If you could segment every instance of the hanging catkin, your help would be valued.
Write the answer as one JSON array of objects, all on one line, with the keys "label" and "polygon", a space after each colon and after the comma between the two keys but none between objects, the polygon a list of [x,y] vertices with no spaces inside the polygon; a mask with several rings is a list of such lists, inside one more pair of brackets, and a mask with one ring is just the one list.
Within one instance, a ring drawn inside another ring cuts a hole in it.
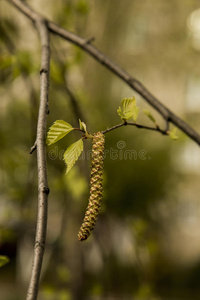
[{"label": "hanging catkin", "polygon": [[93,230],[99,214],[102,198],[102,190],[103,168],[103,160],[104,152],[105,136],[101,132],[97,132],[97,133],[93,135],[92,158],[91,164],[90,187],[90,194],[88,206],[86,210],[85,216],[83,222],[79,231],[78,237],[80,241],[86,240],[90,235],[91,231]]}]

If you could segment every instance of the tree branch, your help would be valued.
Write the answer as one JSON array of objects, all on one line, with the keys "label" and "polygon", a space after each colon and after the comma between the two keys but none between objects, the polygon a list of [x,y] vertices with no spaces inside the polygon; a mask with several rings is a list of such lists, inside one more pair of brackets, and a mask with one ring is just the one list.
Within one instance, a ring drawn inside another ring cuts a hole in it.
[{"label": "tree branch", "polygon": [[49,20],[48,24],[49,30],[53,33],[69,41],[78,46],[111,71],[118,77],[120,78],[134,90],[139,94],[153,107],[160,113],[167,123],[170,122],[172,123],[180,129],[198,144],[200,145],[200,135],[192,128],[163,104],[144,87],[143,84],[129,74],[103,54],[97,48],[92,45],[87,43],[87,39],[84,39],[60,27]]},{"label": "tree branch", "polygon": [[[60,27],[54,23],[48,20],[46,20],[49,30],[53,33],[69,41],[78,46],[111,71],[118,77],[120,78],[134,90],[139,94],[153,107],[158,111],[167,122],[171,122],[180,129],[198,144],[200,145],[200,135],[192,128],[163,104],[153,95],[149,92],[147,88],[143,86],[143,84],[133,77],[119,66],[113,62],[95,47],[88,42],[88,40],[78,36]],[[19,0],[8,0],[13,4],[30,19],[34,22],[40,14],[37,14],[23,2]]]},{"label": "tree branch", "polygon": [[49,35],[48,29],[45,21],[39,17],[35,22],[36,26],[38,30],[40,37],[42,49],[41,65],[40,76],[40,104],[38,117],[37,134],[36,140],[37,148],[38,181],[38,205],[37,222],[35,243],[32,268],[30,281],[26,300],[36,300],[38,292],[40,275],[41,271],[44,251],[46,238],[47,217],[48,203],[48,196],[49,192],[47,176],[46,153],[45,141],[46,137],[46,128],[48,109],[48,101],[49,79],[49,66],[50,58]]}]

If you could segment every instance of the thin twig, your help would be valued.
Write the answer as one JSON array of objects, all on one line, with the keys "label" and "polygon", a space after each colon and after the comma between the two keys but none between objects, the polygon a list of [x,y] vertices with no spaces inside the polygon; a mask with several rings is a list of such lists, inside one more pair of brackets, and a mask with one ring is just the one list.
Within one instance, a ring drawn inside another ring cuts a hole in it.
[{"label": "thin twig", "polygon": [[[133,77],[101,52],[95,47],[92,44],[88,43],[88,39],[85,39],[79,36],[60,27],[56,24],[48,20],[46,20],[49,30],[53,33],[67,40],[83,49],[86,52],[112,72],[118,77],[120,78],[134,90],[139,94],[153,107],[158,111],[167,122],[171,122],[180,129],[192,139],[200,145],[200,135],[184,121],[176,115],[156,98],[155,96],[150,93],[146,87],[144,87],[142,83]],[[18,0],[8,0],[13,4],[30,19],[34,22],[40,14],[36,14],[30,7],[28,7],[25,3]]]},{"label": "thin twig", "polygon": [[162,133],[163,135],[167,135],[169,134],[168,131],[160,129],[160,127],[159,126],[155,127],[152,127],[136,123],[128,122],[123,122],[125,123],[121,123],[110,128],[105,129],[107,130],[101,131],[104,135],[105,134],[120,127],[129,125],[134,126],[140,129],[144,129],[148,130],[155,131]]},{"label": "thin twig", "polygon": [[91,44],[87,44],[85,39],[82,38],[60,27],[49,20],[48,24],[49,30],[53,33],[69,41],[83,49],[86,52],[112,72],[118,77],[120,78],[134,90],[139,94],[153,107],[158,111],[167,122],[171,122],[180,129],[198,144],[200,145],[200,135],[184,121],[176,115],[147,90],[147,88],[143,86],[143,84],[133,77],[127,72],[123,70],[123,69],[113,62],[95,47]]},{"label": "thin twig", "polygon": [[126,123],[120,123],[120,124],[113,126],[110,128],[105,129],[107,130],[101,131],[104,135],[105,134],[111,131],[121,127],[126,125],[124,124]]},{"label": "thin twig", "polygon": [[95,41],[95,37],[91,37],[87,39],[86,39],[85,43],[88,44],[89,44]]},{"label": "thin twig", "polygon": [[166,130],[161,129],[158,125],[156,127],[152,127],[140,124],[128,122],[124,125],[129,125],[134,126],[138,128],[143,129],[154,131],[156,131],[164,135],[168,135],[170,133]]},{"label": "thin twig", "polygon": [[29,154],[32,154],[37,148],[37,143],[36,140],[34,144],[31,148]]},{"label": "thin twig", "polygon": [[65,77],[64,80],[64,89],[67,94],[68,94],[71,104],[73,110],[75,115],[77,118],[78,119],[84,120],[86,123],[86,119],[84,115],[83,114],[83,113],[79,104],[79,102],[76,98],[74,94],[69,87],[67,83],[67,81]]},{"label": "thin twig", "polygon": [[37,136],[35,146],[37,143],[37,154],[38,176],[38,207],[37,222],[35,243],[32,268],[30,281],[26,300],[36,300],[38,292],[39,286],[39,282],[41,271],[44,251],[46,238],[47,217],[48,203],[48,196],[49,192],[47,176],[46,153],[45,141],[46,135],[46,128],[48,109],[48,101],[49,79],[49,66],[50,58],[49,35],[48,28],[47,28],[45,20],[39,18],[36,22],[36,26],[39,32],[42,48],[41,66],[40,77],[40,103],[38,119],[37,132]]},{"label": "thin twig", "polygon": [[[65,63],[66,57],[61,54],[64,54],[60,51],[58,51],[56,46],[52,47],[52,45],[51,44],[51,48],[53,48],[53,52],[55,53],[56,57],[56,63],[58,64],[59,68],[61,71],[62,81],[64,82],[55,84],[58,85],[60,91],[61,90],[67,94],[71,105],[77,120],[83,120],[86,122],[86,117],[83,112],[81,108],[80,102],[77,98],[74,93],[69,86],[67,80],[67,74],[65,66]],[[78,121],[77,122],[78,125]]]}]

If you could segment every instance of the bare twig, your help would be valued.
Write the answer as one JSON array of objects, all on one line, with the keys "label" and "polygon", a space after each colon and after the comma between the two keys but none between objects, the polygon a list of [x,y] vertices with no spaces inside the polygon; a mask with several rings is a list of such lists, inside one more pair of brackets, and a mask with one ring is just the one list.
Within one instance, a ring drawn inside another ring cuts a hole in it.
[{"label": "bare twig", "polygon": [[169,131],[168,130],[164,130],[162,129],[157,125],[156,127],[152,127],[140,124],[130,122],[126,122],[125,125],[129,125],[134,126],[140,129],[144,129],[154,131],[156,131],[164,135],[168,135],[169,133]]},{"label": "bare twig", "polygon": [[48,199],[49,190],[48,185],[47,177],[46,154],[45,142],[46,134],[46,122],[48,111],[48,101],[49,79],[49,66],[50,58],[49,35],[48,29],[45,21],[39,17],[35,22],[39,32],[42,48],[41,66],[40,75],[40,103],[38,119],[37,132],[37,136],[36,141],[32,149],[33,152],[37,144],[37,153],[38,175],[38,208],[37,223],[35,243],[32,269],[30,281],[26,300],[36,300],[37,298],[39,283],[40,276],[43,258],[46,236],[47,219]]},{"label": "bare twig", "polygon": [[112,61],[101,52],[97,48],[90,44],[87,44],[87,39],[84,39],[60,27],[49,20],[48,25],[49,29],[52,33],[56,34],[65,39],[80,47],[81,48],[90,55],[96,60],[98,61],[117,76],[127,83],[130,87],[143,97],[149,104],[157,110],[168,123],[171,122],[180,129],[198,144],[200,145],[200,135],[192,128],[185,122],[177,116],[163,104],[144,87],[143,84],[133,77]]},{"label": "bare twig", "polygon": [[32,154],[37,148],[37,143],[36,140],[34,144],[31,148],[29,154]]},{"label": "bare twig", "polygon": [[[143,84],[133,77],[119,66],[113,62],[95,47],[88,42],[88,40],[78,36],[73,33],[66,30],[60,27],[56,24],[48,20],[46,20],[49,30],[53,33],[69,41],[78,46],[107,68],[120,78],[134,90],[139,94],[153,107],[158,111],[167,122],[171,122],[180,129],[192,139],[200,145],[200,135],[192,128],[185,122],[177,116],[163,104],[153,95],[149,92],[147,88],[143,86]],[[37,14],[25,4],[19,0],[8,0],[13,4],[30,19],[34,22],[39,14]]]},{"label": "bare twig", "polygon": [[71,104],[73,110],[75,115],[77,118],[78,119],[84,120],[86,123],[85,119],[86,119],[82,112],[81,108],[78,101],[75,96],[74,94],[69,87],[67,83],[66,79],[64,79],[64,89],[67,94],[68,94]]},{"label": "bare twig", "polygon": [[95,37],[91,37],[87,39],[86,39],[85,43],[86,41],[86,44],[89,44],[95,41]]},{"label": "bare twig", "polygon": [[58,64],[59,68],[61,71],[62,81],[64,82],[60,83],[56,83],[59,87],[59,89],[66,93],[68,96],[71,105],[77,120],[77,124],[78,124],[78,120],[84,120],[86,123],[86,117],[83,112],[81,108],[80,102],[77,98],[74,93],[69,86],[67,79],[67,74],[65,66],[64,68],[66,61],[65,63],[66,57],[64,56],[63,58],[61,52],[56,49],[58,48],[54,46],[53,51],[56,55],[56,63]]},{"label": "bare twig", "polygon": [[45,141],[46,135],[46,124],[47,114],[49,113],[48,104],[49,76],[50,49],[49,44],[49,33],[47,23],[47,21],[28,7],[25,3],[19,0],[8,0],[33,21],[39,33],[42,47],[42,51],[40,75],[40,104],[38,117],[37,132],[36,142],[35,143],[31,150],[34,151],[36,145],[37,143],[37,153],[38,175],[38,206],[37,221],[35,243],[34,250],[33,261],[30,280],[26,298],[26,300],[36,300],[37,298],[39,287],[39,283],[42,265],[46,238],[47,217],[48,201],[48,196],[49,192],[47,176],[46,155]]},{"label": "bare twig", "polygon": [[148,130],[155,131],[159,132],[164,135],[168,135],[170,133],[166,130],[159,129],[161,128],[157,126],[158,127],[152,127],[136,123],[128,122],[123,122],[125,123],[121,123],[110,128],[105,129],[107,130],[102,131],[103,134],[105,134],[111,131],[121,127],[129,125],[134,126],[140,129],[144,129]]}]

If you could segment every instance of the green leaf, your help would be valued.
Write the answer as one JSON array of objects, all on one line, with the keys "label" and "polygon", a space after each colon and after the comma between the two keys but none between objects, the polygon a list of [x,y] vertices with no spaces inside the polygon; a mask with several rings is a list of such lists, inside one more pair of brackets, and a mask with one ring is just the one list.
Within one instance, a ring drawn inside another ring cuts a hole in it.
[{"label": "green leaf", "polygon": [[10,259],[6,256],[4,256],[0,255],[0,267],[4,266],[5,264],[9,263]]},{"label": "green leaf", "polygon": [[86,134],[87,131],[86,124],[79,119],[79,121],[80,129],[84,131]]},{"label": "green leaf", "polygon": [[149,110],[143,109],[144,114],[155,124],[156,124],[156,120],[155,119]]},{"label": "green leaf", "polygon": [[65,152],[63,158],[67,166],[66,174],[70,171],[73,166],[78,159],[83,150],[83,143],[82,139],[81,139],[76,142],[70,145]]},{"label": "green leaf", "polygon": [[136,121],[139,113],[139,109],[136,104],[136,100],[135,97],[131,97],[133,98],[125,98],[121,101],[121,105],[118,109],[117,111],[119,116],[122,118],[120,119],[127,120],[133,118],[134,121]]},{"label": "green leaf", "polygon": [[170,132],[169,130],[169,137],[170,135],[171,139],[176,140],[178,139],[178,137],[176,133],[177,133],[177,128],[173,128]]},{"label": "green leaf", "polygon": [[117,110],[118,115],[122,118],[123,117],[122,112],[121,106],[119,106],[119,108]]},{"label": "green leaf", "polygon": [[139,114],[139,107],[135,106],[137,105],[135,104],[133,112],[132,117],[134,121],[135,122],[136,122]]},{"label": "green leaf", "polygon": [[56,120],[52,126],[50,128],[47,135],[46,143],[48,146],[55,143],[59,140],[63,138],[63,137],[74,129],[71,125],[66,122],[62,120]]}]

